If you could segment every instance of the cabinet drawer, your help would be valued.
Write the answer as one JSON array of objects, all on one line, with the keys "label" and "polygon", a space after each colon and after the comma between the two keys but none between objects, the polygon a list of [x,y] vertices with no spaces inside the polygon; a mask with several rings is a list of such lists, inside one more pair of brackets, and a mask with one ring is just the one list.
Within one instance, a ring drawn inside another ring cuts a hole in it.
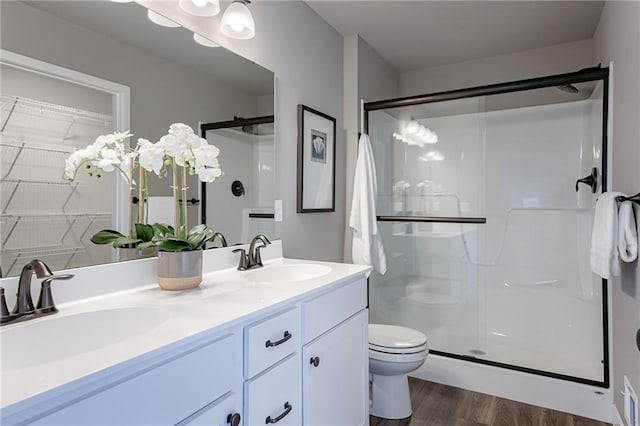
[{"label": "cabinet drawer", "polygon": [[297,426],[302,424],[300,355],[297,353],[251,381],[245,383],[245,425],[268,425],[267,418],[273,423],[277,421],[278,426],[286,425]]},{"label": "cabinet drawer", "polygon": [[89,397],[34,422],[34,424],[67,425],[125,425],[174,424],[182,420],[233,389],[235,378],[239,371],[236,365],[238,357],[234,335],[227,335],[221,339],[185,353],[163,364]]},{"label": "cabinet drawer", "polygon": [[367,303],[367,293],[366,280],[362,278],[349,283],[344,286],[329,292],[303,304],[304,343],[308,343],[322,334],[359,311],[365,308]]},{"label": "cabinet drawer", "polygon": [[[215,401],[198,412],[178,424],[177,426],[230,426],[230,416],[236,415],[241,416],[242,411],[242,400],[241,395],[232,392]],[[244,424],[241,417],[239,425]]]},{"label": "cabinet drawer", "polygon": [[253,324],[245,328],[245,346],[247,355],[245,359],[245,377],[249,379],[294,352],[300,346],[300,317],[299,308],[295,307],[265,320]]}]

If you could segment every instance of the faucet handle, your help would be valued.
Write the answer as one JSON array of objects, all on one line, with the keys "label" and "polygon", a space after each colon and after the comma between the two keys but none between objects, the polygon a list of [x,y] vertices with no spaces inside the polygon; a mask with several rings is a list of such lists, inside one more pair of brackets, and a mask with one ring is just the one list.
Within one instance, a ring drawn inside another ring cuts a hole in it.
[{"label": "faucet handle", "polygon": [[61,274],[57,275],[53,275],[44,279],[41,284],[41,288],[39,297],[36,308],[40,313],[54,313],[58,311],[54,303],[52,294],[51,289],[51,282],[55,280],[69,280],[75,276],[72,274]]},{"label": "faucet handle", "polygon": [[240,254],[239,266],[236,268],[241,271],[247,270],[249,266],[248,257],[245,249],[241,249],[240,248],[232,250],[233,253],[239,252]]},{"label": "faucet handle", "polygon": [[5,295],[5,291],[3,287],[0,287],[0,318],[4,318],[10,315],[6,301]]}]

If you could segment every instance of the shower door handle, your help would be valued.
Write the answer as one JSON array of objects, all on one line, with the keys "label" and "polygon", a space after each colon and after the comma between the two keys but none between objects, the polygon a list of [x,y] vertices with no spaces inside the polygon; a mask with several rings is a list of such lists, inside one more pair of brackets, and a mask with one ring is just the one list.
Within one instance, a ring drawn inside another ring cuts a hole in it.
[{"label": "shower door handle", "polygon": [[579,189],[579,184],[582,183],[587,185],[591,187],[591,192],[596,194],[598,182],[598,172],[597,168],[594,167],[590,175],[583,178],[577,180],[575,186],[576,193]]}]

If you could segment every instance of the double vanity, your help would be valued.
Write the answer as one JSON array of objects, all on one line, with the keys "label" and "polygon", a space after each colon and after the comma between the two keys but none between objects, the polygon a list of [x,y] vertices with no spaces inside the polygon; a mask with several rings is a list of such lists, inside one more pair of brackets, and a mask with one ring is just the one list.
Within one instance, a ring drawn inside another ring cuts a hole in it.
[{"label": "double vanity", "polygon": [[[124,424],[263,425],[363,425],[368,423],[368,379],[366,274],[368,266],[284,259],[279,240],[263,252],[264,268],[247,271],[236,271],[237,257],[229,248],[205,251],[205,276],[200,288],[181,292],[166,292],[142,279],[146,285],[75,300],[71,297],[59,305],[59,314],[2,327],[2,383],[0,424]],[[156,259],[146,259],[106,267],[113,268],[138,268],[142,277]],[[56,288],[100,272],[100,267],[89,267]]]}]

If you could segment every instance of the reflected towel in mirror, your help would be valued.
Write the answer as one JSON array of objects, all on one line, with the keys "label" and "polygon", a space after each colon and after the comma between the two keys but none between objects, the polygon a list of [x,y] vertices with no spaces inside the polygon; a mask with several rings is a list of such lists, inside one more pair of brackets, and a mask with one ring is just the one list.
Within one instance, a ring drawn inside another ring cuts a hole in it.
[{"label": "reflected towel in mirror", "polygon": [[149,196],[147,200],[148,204],[148,223],[151,224],[158,223],[167,224],[173,226],[174,222],[174,211],[173,196]]}]

